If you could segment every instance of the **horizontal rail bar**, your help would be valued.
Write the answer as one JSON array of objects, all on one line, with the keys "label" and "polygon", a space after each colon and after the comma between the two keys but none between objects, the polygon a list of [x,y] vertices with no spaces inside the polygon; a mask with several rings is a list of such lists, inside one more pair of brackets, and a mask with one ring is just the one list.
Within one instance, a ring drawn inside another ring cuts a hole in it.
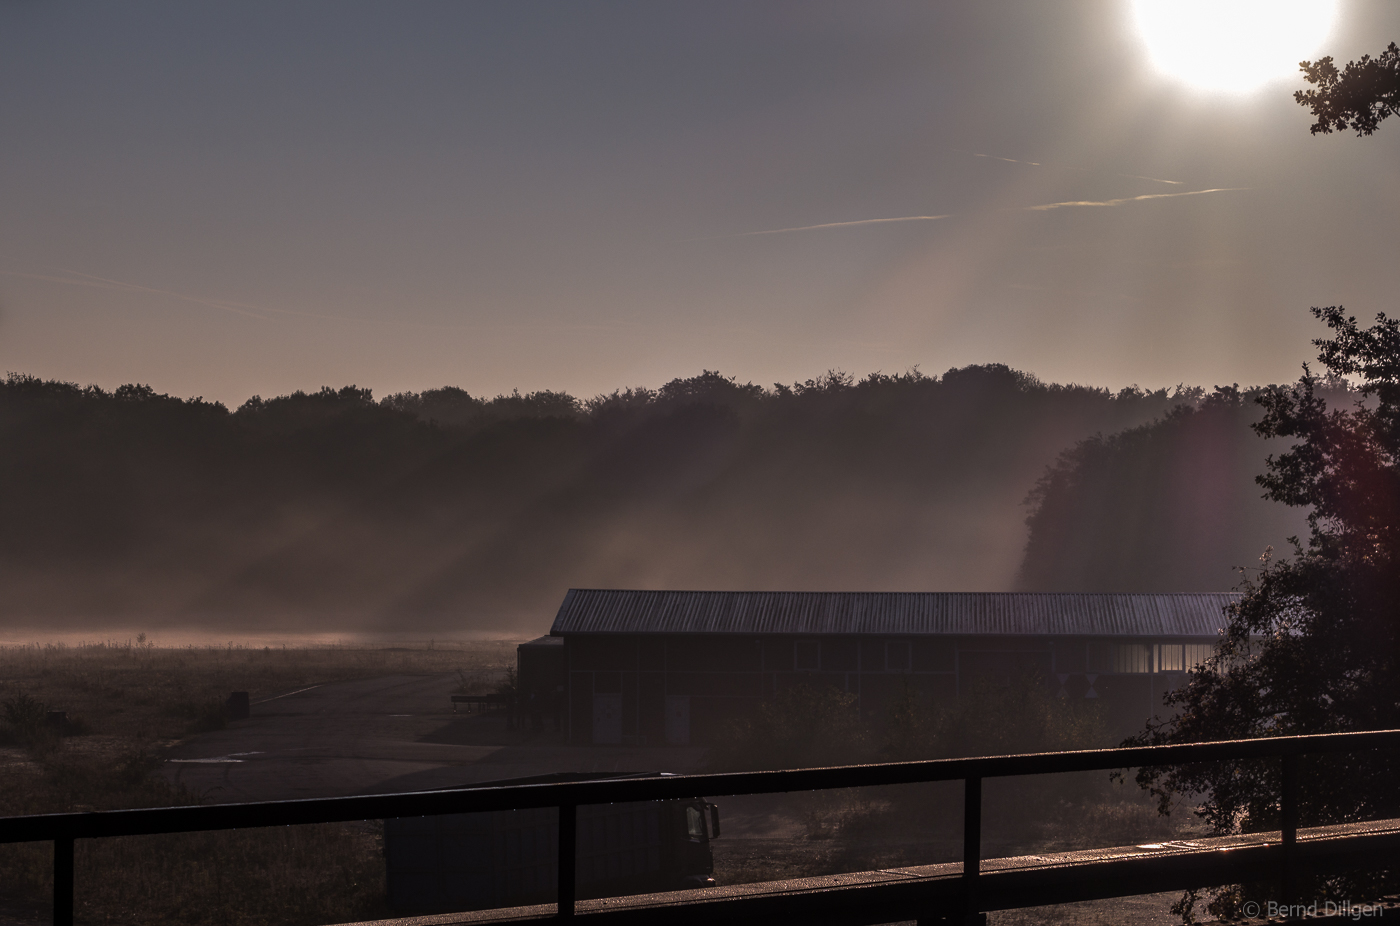
[{"label": "horizontal rail bar", "polygon": [[[674,892],[579,901],[576,921],[596,926],[762,926],[785,922],[817,922],[850,926],[868,926],[929,916],[930,911],[955,909],[961,900],[962,865],[954,863],[847,873]],[[1278,868],[1279,832],[1227,837],[1205,837],[1180,846],[1130,846],[987,860],[979,877],[983,909],[996,910],[1103,899],[1267,879]],[[1300,831],[1299,860],[1305,871],[1319,874],[1387,864],[1400,857],[1400,819],[1377,823],[1330,826]],[[484,926],[558,923],[553,904],[463,912],[449,915],[454,924]],[[426,918],[413,917],[359,924],[355,926],[417,926]]]},{"label": "horizontal rail bar", "polygon": [[383,795],[37,815],[0,818],[0,843],[51,840],[57,838],[91,838],[336,822],[517,809],[678,799],[741,794],[762,794],[1055,773],[1393,748],[1400,749],[1400,730],[1374,731],[988,757],[947,759],[792,770],[709,774],[457,789]]}]

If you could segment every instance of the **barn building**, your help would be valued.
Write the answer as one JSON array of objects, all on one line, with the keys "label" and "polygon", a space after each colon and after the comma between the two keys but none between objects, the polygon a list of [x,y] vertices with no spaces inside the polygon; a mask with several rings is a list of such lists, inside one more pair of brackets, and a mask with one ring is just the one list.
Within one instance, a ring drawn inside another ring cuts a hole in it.
[{"label": "barn building", "polygon": [[1064,697],[1100,699],[1111,726],[1127,733],[1161,710],[1161,694],[1185,681],[1185,673],[1210,655],[1224,621],[1223,609],[1240,596],[1229,593],[1163,594],[725,592],[604,590],[570,589],[548,635],[519,647],[519,681],[522,691],[561,706],[569,742],[605,744],[685,744],[708,741],[719,724],[793,684],[829,684],[856,695],[861,713],[871,717],[882,710],[902,679],[944,704],[968,696],[976,686],[1033,675]]}]

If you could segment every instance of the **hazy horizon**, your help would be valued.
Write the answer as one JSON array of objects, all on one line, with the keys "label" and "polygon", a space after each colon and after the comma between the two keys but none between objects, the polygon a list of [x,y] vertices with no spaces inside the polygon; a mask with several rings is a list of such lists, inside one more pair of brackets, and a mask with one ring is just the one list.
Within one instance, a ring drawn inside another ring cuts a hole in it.
[{"label": "hazy horizon", "polygon": [[[1246,92],[1202,92],[1157,68],[1125,1],[782,3],[413,4],[3,4],[0,12],[0,369],[86,384],[148,383],[160,392],[226,402],[350,382],[383,394],[457,385],[478,396],[548,388],[583,397],[717,369],[744,381],[793,383],[826,369],[895,372],[1001,362],[1051,380],[1108,386],[1292,381],[1317,334],[1307,307],[1342,303],[1362,318],[1387,309],[1400,277],[1392,258],[1392,220],[1400,200],[1400,135],[1313,137],[1291,91],[1304,85],[1294,70]],[[1342,0],[1331,32],[1311,36],[1306,54],[1357,58],[1400,36],[1400,6],[1380,0]]]},{"label": "hazy horizon", "polygon": [[[532,634],[503,631],[458,630],[385,632],[366,631],[313,633],[290,631],[278,633],[261,630],[236,633],[220,628],[194,626],[164,626],[157,623],[152,626],[110,626],[97,630],[90,628],[77,630],[48,627],[7,627],[0,630],[0,648],[41,645],[123,647],[144,645],[137,642],[138,635],[145,635],[147,644],[155,648],[223,648],[230,645],[235,649],[271,647],[334,648],[409,646],[424,649],[428,644],[448,648],[474,642],[524,639]],[[546,633],[553,618],[552,614],[540,634]]]},{"label": "hazy horizon", "polygon": [[[1239,581],[1234,571],[1304,528],[1301,511],[1263,502],[1254,479],[1272,448],[1248,428],[1260,411],[1251,396],[1229,388],[1118,392],[1047,383],[1003,365],[951,369],[938,376],[819,377],[794,388],[766,390],[711,373],[582,405],[550,394],[481,401],[457,390],[373,399],[355,388],[270,397],[231,410],[136,389],[104,393],[21,377],[0,380],[0,482],[26,488],[0,496],[0,615],[11,626],[64,628],[220,628],[216,633],[437,633],[469,629],[543,633],[569,587],[848,591],[1220,591]],[[1034,545],[1026,543],[1036,497],[1047,501]],[[1051,471],[1063,473],[1048,497],[1037,486]],[[1093,465],[1087,481],[1065,468]]]},{"label": "hazy horizon", "polygon": [[[29,370],[17,369],[0,371],[0,376],[30,376],[67,383],[80,388],[94,387],[110,393],[123,386],[149,386],[156,394],[189,400],[200,399],[221,404],[229,410],[236,410],[249,400],[274,398],[300,393],[311,395],[327,389],[335,391],[347,388],[368,389],[377,403],[399,394],[416,394],[441,390],[461,389],[475,399],[484,401],[554,392],[585,404],[631,390],[655,392],[668,382],[713,373],[773,394],[776,389],[800,386],[833,374],[860,379],[873,375],[882,376],[922,375],[937,378],[947,370],[933,371],[920,363],[907,368],[858,370],[831,367],[799,371],[799,378],[783,381],[756,381],[731,374],[729,370],[707,369],[681,370],[665,381],[615,383],[592,393],[581,393],[540,385],[521,383],[493,391],[472,391],[455,382],[434,383],[414,390],[389,390],[377,388],[373,383],[348,381],[320,382],[281,392],[255,388],[250,392],[225,399],[201,393],[185,393],[161,388],[160,383],[145,379],[96,381],[61,377],[46,377]],[[1269,382],[1192,382],[1180,377],[1160,382],[1131,381],[1116,383],[1061,381],[1043,378],[1034,371],[1016,368],[992,357],[948,369],[1007,366],[1048,386],[1100,390],[1112,395],[1128,389],[1151,392],[1233,385],[1252,387],[1292,384],[1302,376],[1302,364],[1290,374]]]},{"label": "hazy horizon", "polygon": [[[0,469],[0,612],[11,623],[193,619],[243,627],[390,631],[409,614],[416,627],[545,627],[569,585],[999,590],[1025,579],[1027,498],[1064,453],[1102,434],[1080,457],[1104,475],[1041,519],[1037,583],[1217,586],[1291,532],[1300,512],[1265,507],[1252,480],[1265,456],[1240,405],[1166,426],[1172,388],[1293,383],[1324,331],[1307,309],[1340,303],[1361,319],[1389,310],[1400,283],[1392,226],[1400,205],[1400,134],[1311,136],[1311,115],[1293,101],[1300,58],[1355,59],[1400,38],[1400,5],[1386,0],[1286,0],[1149,6],[1148,0],[921,0],[513,3],[135,2],[0,5],[0,375],[7,372]],[[150,386],[114,401],[53,385]],[[1153,575],[1154,525],[1177,546]],[[864,391],[832,388],[831,370],[876,383]],[[1118,524],[1098,512],[1136,505]]]}]

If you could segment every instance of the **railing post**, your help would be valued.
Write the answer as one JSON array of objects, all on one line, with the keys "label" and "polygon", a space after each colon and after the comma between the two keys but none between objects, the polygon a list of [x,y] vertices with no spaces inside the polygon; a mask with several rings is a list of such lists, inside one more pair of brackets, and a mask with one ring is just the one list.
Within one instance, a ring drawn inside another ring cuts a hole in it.
[{"label": "railing post", "polygon": [[65,835],[54,838],[53,879],[53,926],[71,926],[74,922],[74,840],[72,836]]},{"label": "railing post", "polygon": [[1298,796],[1299,784],[1298,777],[1299,755],[1291,753],[1282,756],[1281,797],[1281,828],[1280,901],[1286,907],[1292,907],[1297,893],[1295,879],[1296,875],[1294,862],[1299,818]]},{"label": "railing post", "polygon": [[963,924],[970,924],[977,921],[977,888],[980,871],[981,811],[982,797],[982,777],[970,775],[965,781],[964,820],[964,839],[961,918]]},{"label": "railing post", "polygon": [[558,831],[558,876],[557,899],[558,915],[559,919],[572,918],[575,911],[576,881],[577,806],[571,803],[559,806]]}]

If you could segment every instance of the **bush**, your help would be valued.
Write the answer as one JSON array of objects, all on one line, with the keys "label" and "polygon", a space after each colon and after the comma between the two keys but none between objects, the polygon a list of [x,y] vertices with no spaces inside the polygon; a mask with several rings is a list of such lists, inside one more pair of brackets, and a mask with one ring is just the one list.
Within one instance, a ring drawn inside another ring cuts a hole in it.
[{"label": "bush", "polygon": [[65,731],[49,727],[47,723],[48,706],[25,692],[21,692],[2,703],[5,722],[5,728],[0,741],[27,747],[37,754],[48,752],[56,746],[60,735]]},{"label": "bush", "polygon": [[856,708],[856,696],[830,686],[818,687],[801,684],[782,690],[773,700],[764,702],[751,715],[731,722],[724,728],[719,743],[712,752],[712,765],[723,770],[784,769],[858,763],[868,757],[868,736],[861,723]]},{"label": "bush", "polygon": [[5,721],[12,728],[21,733],[32,733],[42,728],[45,722],[48,708],[46,704],[23,691],[13,697],[6,699],[3,703]]},{"label": "bush", "polygon": [[1055,697],[1038,675],[1028,675],[1002,683],[976,681],[956,708],[939,711],[932,720],[936,753],[927,757],[974,756],[1045,752],[1101,747],[1112,744],[1102,713],[1095,702]]},{"label": "bush", "polygon": [[230,718],[229,711],[225,701],[215,698],[197,702],[188,702],[177,704],[172,710],[178,716],[187,718],[189,722],[185,732],[192,734],[197,734],[226,729]]}]

